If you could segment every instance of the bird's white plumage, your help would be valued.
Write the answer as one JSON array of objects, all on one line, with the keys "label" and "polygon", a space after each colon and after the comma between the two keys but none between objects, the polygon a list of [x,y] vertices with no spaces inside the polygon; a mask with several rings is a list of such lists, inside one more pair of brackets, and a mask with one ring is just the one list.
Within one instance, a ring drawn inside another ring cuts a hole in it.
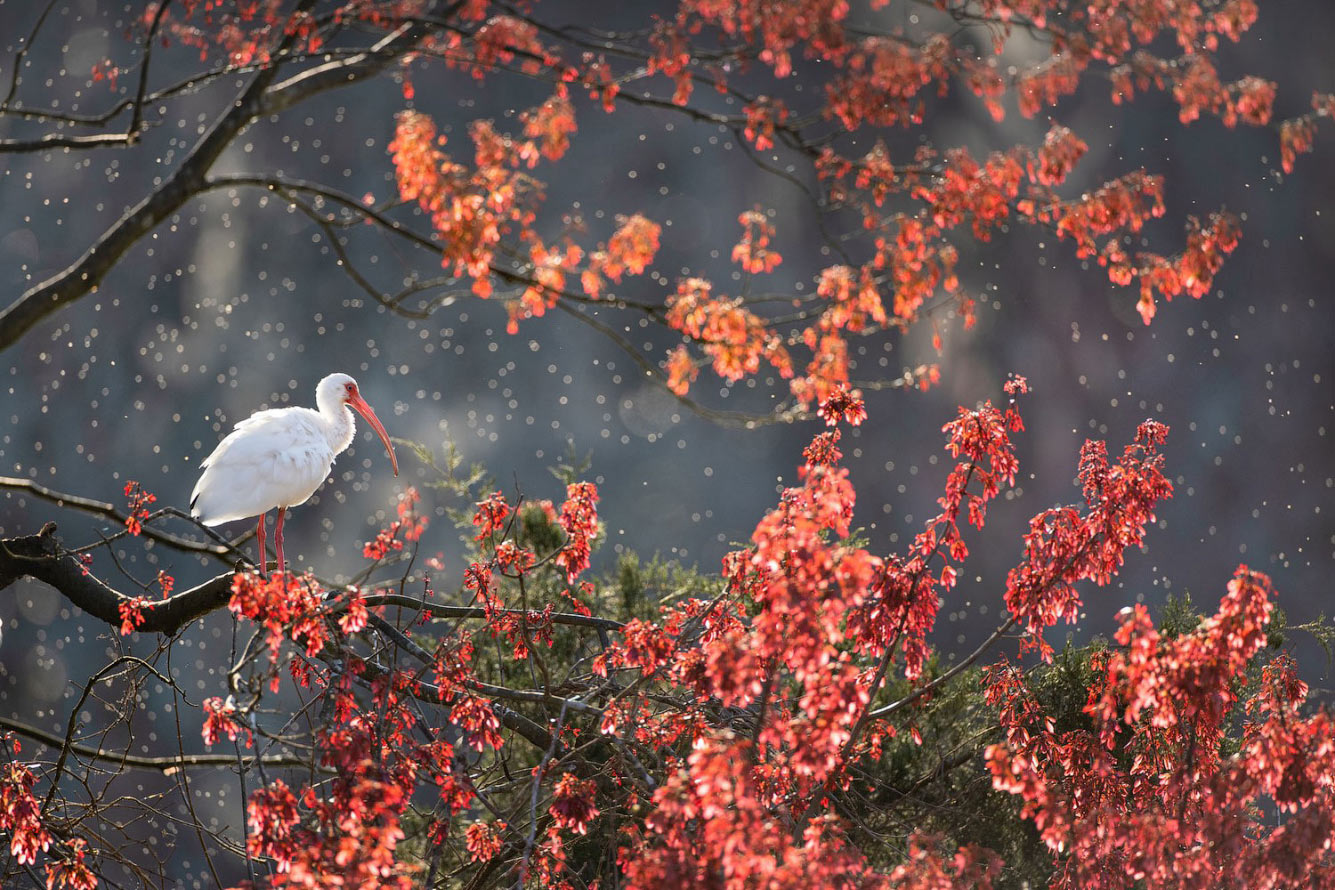
[{"label": "bird's white plumage", "polygon": [[348,375],[334,374],[321,381],[317,390],[318,410],[296,407],[261,411],[239,422],[202,464],[203,472],[191,497],[192,514],[209,526],[262,514],[274,508],[295,506],[306,501],[328,477],[334,458],[351,444],[355,430],[352,414],[340,398],[343,386],[353,380]]}]

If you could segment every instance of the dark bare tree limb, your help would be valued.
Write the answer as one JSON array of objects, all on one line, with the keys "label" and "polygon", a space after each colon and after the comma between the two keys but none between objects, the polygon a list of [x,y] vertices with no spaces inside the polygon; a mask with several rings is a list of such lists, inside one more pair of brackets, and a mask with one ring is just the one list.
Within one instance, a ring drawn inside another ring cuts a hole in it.
[{"label": "dark bare tree limb", "polygon": [[[116,590],[89,572],[78,558],[62,550],[56,535],[56,524],[48,522],[38,534],[0,540],[0,591],[24,577],[31,577],[55,589],[68,600],[90,615],[113,627],[119,627],[123,621],[119,607],[135,599]],[[225,606],[230,598],[235,572],[227,572],[164,600],[145,601],[140,610],[143,620],[136,628],[139,632],[173,635],[195,620]]]}]

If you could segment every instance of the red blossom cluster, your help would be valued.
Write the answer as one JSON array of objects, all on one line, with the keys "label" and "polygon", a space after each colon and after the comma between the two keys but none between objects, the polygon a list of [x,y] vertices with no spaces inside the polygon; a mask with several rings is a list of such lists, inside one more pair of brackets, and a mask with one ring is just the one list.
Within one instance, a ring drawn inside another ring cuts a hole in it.
[{"label": "red blossom cluster", "polygon": [[502,848],[503,844],[502,833],[506,824],[502,821],[497,823],[476,822],[468,826],[465,832],[466,839],[465,846],[473,861],[487,861],[493,858]]},{"label": "red blossom cluster", "polygon": [[204,700],[202,707],[205,717],[201,731],[204,743],[209,746],[216,745],[224,734],[230,741],[236,741],[241,735],[245,734],[247,747],[253,745],[253,735],[250,729],[240,722],[238,718],[239,711],[231,697],[225,700],[217,695]]},{"label": "red blossom cluster", "polygon": [[1162,472],[1163,457],[1158,450],[1169,430],[1164,424],[1148,420],[1138,428],[1135,439],[1115,464],[1110,463],[1104,441],[1088,440],[1081,450],[1078,473],[1087,509],[1083,513],[1070,506],[1047,509],[1034,516],[1024,537],[1024,560],[1008,574],[1004,599],[1014,621],[1025,630],[1025,647],[1033,646],[1047,659],[1052,651],[1042,638],[1042,630],[1060,621],[1075,622],[1081,601],[1074,585],[1083,579],[1106,585],[1120,566],[1126,549],[1140,545],[1159,501],[1172,496],[1172,485]]},{"label": "red blossom cluster", "polygon": [[[404,839],[403,816],[420,771],[431,766],[407,755],[412,750],[399,739],[392,743],[374,725],[374,716],[354,712],[345,727],[323,733],[318,740],[322,766],[334,770],[337,777],[329,786],[307,786],[297,795],[280,778],[252,793],[247,805],[248,853],[274,861],[277,867],[271,886],[315,889],[336,886],[409,890],[414,869],[397,854],[398,844]],[[404,714],[391,715],[409,721]]]},{"label": "red blossom cluster", "polygon": [[[41,821],[41,805],[32,792],[38,778],[28,765],[11,760],[0,771],[0,830],[10,835],[10,852],[20,864],[35,864],[39,854],[49,850],[54,840]],[[4,740],[7,748],[12,742],[12,737],[6,734]],[[16,754],[18,744],[13,742]]]},{"label": "red blossom cluster", "polygon": [[152,610],[152,603],[143,596],[135,596],[118,601],[117,606],[121,622],[119,630],[122,635],[130,635],[147,620],[146,610]]},{"label": "red blossom cluster", "polygon": [[[852,426],[858,426],[867,418],[866,410],[859,391],[840,387],[829,395],[821,404],[817,413],[829,426],[836,426],[840,423],[845,422]],[[823,458],[815,463],[826,464],[836,462]]]},{"label": "red blossom cluster", "polygon": [[621,850],[618,858],[630,888],[637,890],[664,890],[671,887],[714,887],[731,890],[762,886],[776,890],[803,890],[814,887],[857,886],[876,883],[861,854],[844,839],[833,817],[817,818],[799,830],[782,805],[778,790],[754,767],[755,757],[750,741],[723,737],[697,739],[686,759],[654,796],[654,809],[644,821],[648,836]]},{"label": "red blossom cluster", "polygon": [[[704,352],[712,361],[714,372],[731,382],[758,371],[762,360],[766,360],[784,377],[792,377],[792,368],[788,353],[778,335],[769,330],[762,318],[746,308],[741,298],[714,297],[711,282],[698,278],[689,278],[679,282],[675,293],[668,298],[666,319],[669,325],[700,344]],[[669,386],[676,392],[684,395],[689,385],[688,368],[677,358],[671,368]]]},{"label": "red blossom cluster", "polygon": [[[311,578],[275,573],[265,579],[252,571],[234,575],[229,608],[237,617],[244,617],[263,627],[271,665],[276,665],[280,648],[288,640],[298,644],[309,657],[318,654],[330,640],[330,629],[327,620],[328,609],[323,592]],[[276,692],[279,681],[276,673],[272,673],[270,686]]]},{"label": "red blossom cluster", "polygon": [[570,773],[565,773],[556,782],[553,791],[553,802],[549,808],[549,812],[557,826],[580,835],[587,834],[589,824],[600,812],[594,804],[596,793],[596,785],[592,780],[580,779]]},{"label": "red blossom cluster", "polygon": [[554,558],[555,563],[566,571],[568,580],[571,584],[589,566],[591,546],[599,531],[599,524],[595,505],[598,500],[597,490],[592,482],[571,483],[567,489],[567,498],[561,507],[559,523],[569,538]]},{"label": "red blossom cluster", "polygon": [[1280,126],[1281,166],[1285,173],[1292,172],[1298,154],[1312,151],[1318,119],[1335,117],[1335,94],[1314,93],[1311,100],[1313,111],[1305,115],[1283,122]]},{"label": "red blossom cluster", "polygon": [[763,211],[753,210],[741,214],[738,219],[743,228],[742,239],[734,246],[731,256],[732,261],[741,265],[744,270],[751,274],[771,273],[782,261],[780,254],[768,247],[775,233],[774,227],[769,221]]},{"label": "red blossom cluster", "polygon": [[619,283],[625,274],[640,275],[646,270],[658,251],[661,228],[658,224],[639,214],[628,217],[621,217],[616,231],[605,245],[601,245],[589,254],[588,263],[581,273],[581,286],[588,296],[596,299],[603,295],[606,287],[606,278]]},{"label": "red blossom cluster", "polygon": [[127,518],[125,524],[129,534],[136,536],[141,534],[143,528],[142,523],[150,516],[148,506],[157,501],[156,496],[144,490],[139,482],[131,480],[126,483],[123,490],[128,500]]},{"label": "red blossom cluster", "polygon": [[9,836],[9,853],[20,866],[34,866],[42,854],[47,854],[44,870],[47,890],[94,890],[98,883],[97,875],[87,861],[87,842],[84,838],[54,833],[45,821],[44,807],[33,792],[39,778],[31,766],[13,759],[22,751],[19,743],[11,734],[0,735],[0,742],[9,757],[0,769],[0,832]]},{"label": "red blossom cluster", "polygon": [[384,559],[389,553],[403,550],[405,543],[413,543],[419,540],[429,523],[427,518],[416,513],[416,505],[420,499],[420,495],[415,488],[410,486],[400,495],[396,506],[397,518],[377,533],[376,537],[363,545],[363,556],[368,559],[377,560]]},{"label": "red blossom cluster", "polygon": [[[1059,855],[1055,888],[1115,888],[1130,878],[1146,888],[1286,887],[1331,885],[1335,874],[1328,852],[1335,839],[1335,726],[1325,711],[1304,718],[1298,710],[1308,691],[1283,656],[1264,667],[1258,688],[1246,698],[1241,747],[1231,755],[1221,748],[1224,722],[1241,697],[1246,669],[1265,644],[1274,594],[1267,576],[1239,567],[1216,614],[1177,638],[1160,635],[1141,606],[1124,611],[1115,649],[1099,654],[1086,708],[1095,728],[1057,732],[1018,668],[1000,663],[989,670],[988,699],[999,708],[1006,741],[988,748],[987,761],[996,788],[1019,795],[1049,849]],[[1277,823],[1265,820],[1263,813],[1273,807],[1292,816]]]},{"label": "red blossom cluster", "polygon": [[398,115],[395,137],[389,146],[396,172],[399,195],[403,200],[416,202],[430,217],[433,230],[442,244],[442,265],[456,274],[471,277],[475,294],[487,297],[491,292],[491,263],[497,246],[505,234],[526,229],[534,219],[533,201],[540,197],[539,184],[519,171],[538,150],[529,151],[497,133],[489,121],[475,121],[468,131],[474,145],[475,163],[473,169],[452,160],[440,148],[445,142],[429,116],[416,111],[405,111]]},{"label": "red blossom cluster", "polygon": [[746,121],[744,134],[757,151],[766,151],[774,146],[776,128],[783,125],[788,120],[788,111],[786,105],[780,100],[762,96],[752,103],[748,103],[744,110]]},{"label": "red blossom cluster", "polygon": [[98,885],[98,878],[96,873],[87,861],[88,843],[84,838],[68,838],[54,852],[54,857],[45,865],[46,877],[47,890],[94,890]]}]

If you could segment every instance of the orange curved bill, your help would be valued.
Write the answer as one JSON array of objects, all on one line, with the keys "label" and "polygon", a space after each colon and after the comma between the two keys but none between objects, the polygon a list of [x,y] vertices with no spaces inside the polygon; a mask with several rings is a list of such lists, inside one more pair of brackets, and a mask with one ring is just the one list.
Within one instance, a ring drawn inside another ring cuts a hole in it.
[{"label": "orange curved bill", "polygon": [[398,468],[395,452],[385,429],[372,409],[359,395],[352,395],[347,400],[347,405],[362,415],[378,434],[385,446],[392,464],[394,475],[398,476]]}]

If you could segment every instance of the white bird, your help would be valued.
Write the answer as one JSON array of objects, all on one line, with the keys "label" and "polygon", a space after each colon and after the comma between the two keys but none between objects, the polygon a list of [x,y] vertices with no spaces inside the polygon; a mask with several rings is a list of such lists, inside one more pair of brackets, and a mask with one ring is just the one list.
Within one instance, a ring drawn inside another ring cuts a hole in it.
[{"label": "white bird", "polygon": [[259,571],[265,572],[265,524],[267,511],[277,508],[274,534],[280,575],[284,572],[283,525],[286,509],[304,503],[328,477],[335,458],[351,444],[356,429],[349,407],[361,414],[375,430],[386,446],[396,477],[398,470],[394,449],[380,420],[360,395],[356,381],[348,374],[334,373],[323,378],[316,387],[317,411],[300,406],[260,411],[237,423],[235,428],[201,464],[203,472],[191,496],[191,514],[207,526],[258,516]]}]

